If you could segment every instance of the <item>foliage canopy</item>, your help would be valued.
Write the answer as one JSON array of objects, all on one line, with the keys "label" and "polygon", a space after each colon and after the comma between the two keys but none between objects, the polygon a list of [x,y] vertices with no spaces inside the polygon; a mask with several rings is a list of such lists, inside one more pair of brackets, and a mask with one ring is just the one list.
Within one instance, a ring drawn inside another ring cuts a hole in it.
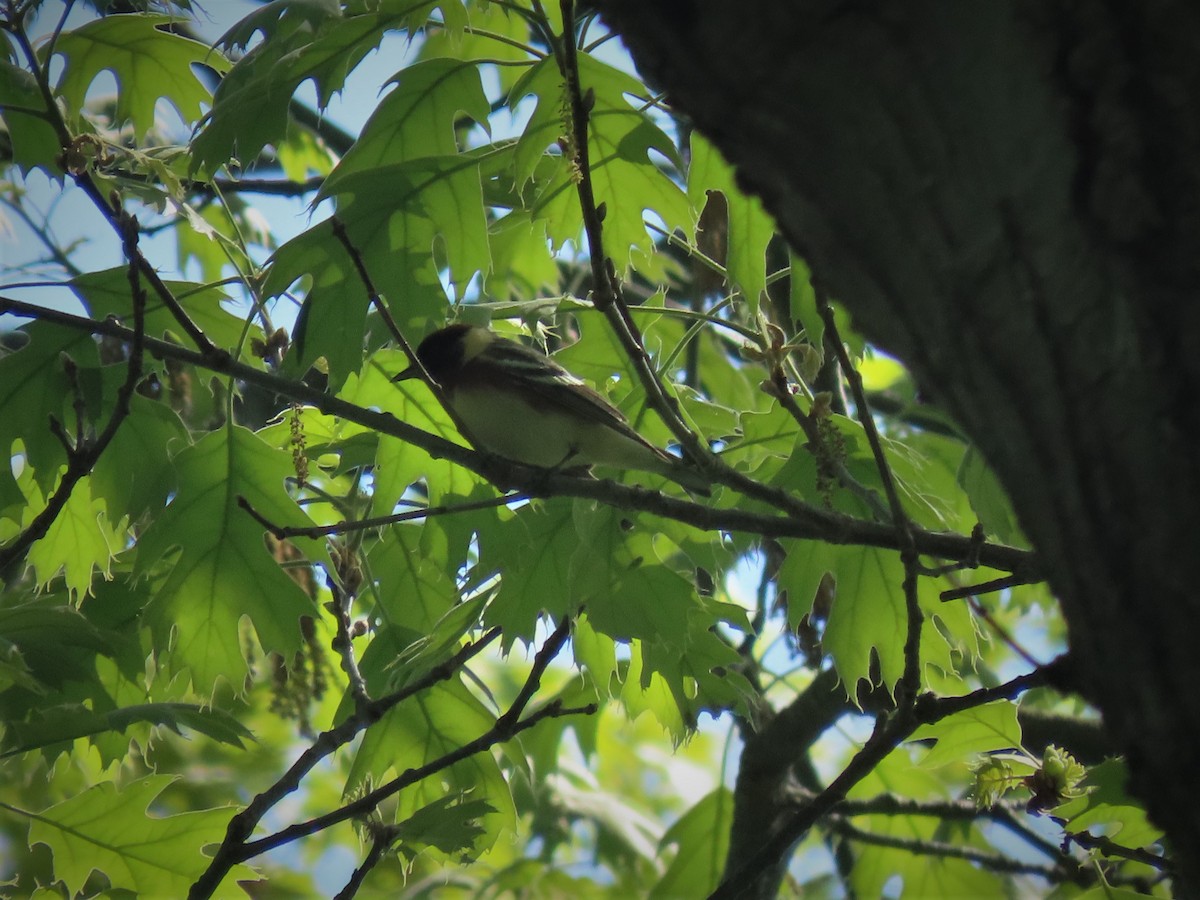
[{"label": "foliage canopy", "polygon": [[[770,867],[804,837],[787,888],[877,896],[898,877],[906,895],[1000,895],[1052,883],[1065,895],[1112,887],[1161,894],[1169,867],[1141,810],[1120,790],[1122,763],[1104,758],[1103,736],[1053,660],[1062,628],[996,478],[952,422],[917,395],[903,366],[865,346],[712,146],[631,71],[600,21],[571,3],[366,0],[262,4],[209,46],[186,6],[101,16],[6,0],[0,93],[7,153],[2,196],[13,223],[45,252],[5,271],[5,352],[0,358],[0,500],[0,707],[4,826],[18,890],[58,895],[227,896],[257,877],[302,894],[330,891],[319,870],[347,847],[358,861],[332,889],[496,896],[693,896],[777,889]],[[712,477],[710,501],[646,474],[536,472],[468,450],[426,384],[392,384],[419,337],[453,319],[536,340],[610,397],[650,441],[678,446]],[[61,196],[94,226],[89,245],[60,242],[45,195]],[[321,114],[348,87],[378,101],[352,134]],[[310,203],[303,228],[277,238],[285,204]],[[721,765],[735,729],[745,743],[736,784]],[[1062,720],[1090,738],[1062,748],[1044,723]],[[20,299],[30,287],[53,288],[55,300]],[[1031,621],[1047,631],[1030,653]],[[297,858],[262,855],[287,844]]]}]

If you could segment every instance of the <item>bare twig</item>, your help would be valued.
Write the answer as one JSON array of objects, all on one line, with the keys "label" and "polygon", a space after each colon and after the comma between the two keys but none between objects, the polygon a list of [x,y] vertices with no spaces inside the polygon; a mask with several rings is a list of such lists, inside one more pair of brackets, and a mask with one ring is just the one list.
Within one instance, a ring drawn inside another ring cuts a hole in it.
[{"label": "bare twig", "polygon": [[819,462],[830,464],[839,483],[862,501],[879,521],[888,521],[891,517],[876,493],[854,478],[842,459],[833,457],[827,450],[825,437],[821,434],[819,420],[814,414],[804,412],[796,402],[789,388],[788,379],[781,364],[771,372],[771,388],[773,396],[800,427]]},{"label": "bare twig", "polygon": [[334,900],[350,900],[355,897],[365,882],[367,876],[386,855],[392,842],[394,832],[394,828],[378,827],[374,831],[369,851],[361,863],[357,866],[344,887],[335,895]]},{"label": "bare twig", "polygon": [[593,303],[604,314],[631,362],[651,406],[667,426],[691,461],[714,479],[795,517],[808,517],[814,508],[797,500],[786,492],[763,484],[723,463],[681,418],[677,399],[666,390],[652,363],[639,330],[623,300],[621,283],[612,260],[606,254],[603,241],[603,212],[596,202],[593,186],[588,142],[589,110],[593,95],[581,86],[577,50],[573,37],[575,17],[574,0],[560,0],[564,33],[551,44],[568,93],[571,131],[567,143],[573,166],[593,275]]},{"label": "bare twig", "polygon": [[554,53],[568,93],[571,132],[567,140],[591,261],[595,307],[605,315],[633,364],[650,402],[693,462],[705,467],[713,456],[681,418],[676,400],[667,393],[654,370],[639,330],[625,306],[615,266],[605,252],[602,223],[604,214],[597,204],[592,180],[589,145],[589,112],[595,96],[590,89],[585,93],[581,85],[578,52],[575,41],[575,0],[560,0],[564,34],[553,44]]},{"label": "bare twig", "polygon": [[332,525],[316,526],[280,526],[270,521],[260,513],[242,496],[237,496],[237,503],[276,538],[283,539],[295,537],[315,538],[394,525],[400,523],[497,507],[527,499],[530,495],[519,492],[513,492],[485,499],[458,504],[424,507],[401,513],[341,522]]},{"label": "bare twig", "polygon": [[898,701],[903,705],[915,702],[921,683],[920,638],[924,617],[918,599],[919,559],[913,536],[913,527],[902,505],[894,474],[887,460],[879,434],[866,399],[861,374],[854,366],[838,331],[834,313],[822,291],[816,291],[818,309],[824,321],[826,331],[851,390],[858,417],[863,427],[882,482],[896,531],[904,572],[903,587],[906,609],[907,631],[904,646],[904,671],[898,687]]},{"label": "bare twig", "polygon": [[1066,832],[1065,839],[1087,850],[1094,850],[1105,856],[1112,856],[1143,864],[1169,874],[1174,872],[1174,862],[1168,858],[1153,853],[1143,848],[1133,847],[1122,845],[1103,835],[1095,835],[1086,830],[1081,832]]},{"label": "bare twig", "polygon": [[85,412],[82,402],[76,404],[76,436],[74,442],[69,441],[60,423],[52,418],[51,426],[64,444],[67,456],[67,469],[45,507],[22,532],[0,551],[0,571],[24,555],[32,544],[47,534],[56,519],[65,507],[76,485],[91,472],[101,455],[111,442],[121,424],[129,414],[132,395],[141,379],[143,367],[146,294],[140,283],[137,245],[140,226],[134,216],[124,216],[121,227],[125,253],[129,263],[128,272],[135,328],[127,335],[130,344],[125,380],[118,389],[112,413],[103,431],[93,440],[86,440],[83,419]]},{"label": "bare twig", "polygon": [[998,699],[1010,699],[1033,687],[1054,683],[1061,676],[1067,660],[1060,657],[1049,665],[992,688],[984,688],[959,697],[940,697],[930,694],[920,695],[914,703],[877,716],[873,732],[862,747],[827,787],[793,812],[752,856],[727,875],[710,896],[710,900],[731,900],[750,892],[752,888],[814,824],[835,810],[846,798],[848,792],[921,725],[933,723],[962,710],[973,708]]},{"label": "bare twig", "polygon": [[304,777],[321,761],[346,744],[400,702],[450,678],[470,660],[500,636],[501,630],[497,626],[462,648],[452,657],[398,691],[365,705],[336,727],[320,734],[293,765],[270,787],[256,796],[247,807],[231,819],[224,839],[206,870],[192,886],[188,896],[192,900],[211,896],[224,878],[234,866],[260,851],[247,853],[248,839],[264,816],[282,800],[299,787]]},{"label": "bare twig", "polygon": [[341,548],[341,558],[335,557],[338,563],[337,577],[329,577],[326,581],[333,597],[328,606],[334,616],[336,628],[332,646],[339,657],[348,680],[350,694],[358,711],[366,708],[371,701],[365,680],[358,665],[353,644],[355,632],[351,619],[351,608],[356,595],[355,584],[360,578],[346,571],[355,567],[352,559],[354,552],[349,548]]},{"label": "bare twig", "polygon": [[937,841],[880,834],[861,829],[847,821],[834,818],[829,828],[836,833],[862,843],[902,850],[915,854],[968,861],[986,870],[1011,874],[1037,875],[1051,882],[1068,881],[1079,884],[1092,884],[1096,877],[1088,878],[1089,872],[1081,867],[1072,868],[1028,862],[960,845]]},{"label": "bare twig", "polygon": [[1032,583],[1037,583],[1037,579],[1031,582],[1016,575],[1009,575],[978,584],[955,587],[941,592],[940,597],[941,601],[951,601],[961,599],[965,597],[974,597],[982,594],[993,593],[1021,585]]},{"label": "bare twig", "polygon": [[[325,829],[333,825],[371,812],[385,799],[449,766],[511,738],[548,718],[596,712],[595,703],[580,707],[565,707],[558,699],[521,720],[522,714],[539,685],[546,668],[561,649],[569,632],[569,620],[564,620],[539,651],[523,688],[506,713],[500,716],[489,730],[474,740],[422,766],[407,770],[395,779],[330,813],[287,827],[272,835],[253,841],[245,841],[250,832],[240,824],[235,841],[227,837],[218,855],[223,861],[219,872],[215,869],[217,857],[189,894],[189,900],[210,896],[232,866],[272,849]],[[379,705],[378,701],[368,706],[372,711]],[[231,821],[230,835],[234,827]]]},{"label": "bare twig", "polygon": [[497,725],[475,740],[421,767],[407,770],[397,778],[351,803],[330,813],[283,829],[275,834],[244,845],[242,861],[315,833],[341,822],[367,814],[385,800],[407,787],[497,744],[502,743],[535,726],[545,719],[576,715],[590,715],[596,713],[597,705],[593,703],[569,708],[556,699],[503,732]]},{"label": "bare twig", "polygon": [[420,374],[421,378],[451,419],[462,436],[477,450],[482,449],[450,402],[442,387],[430,374],[399,328],[382,296],[378,292],[359,252],[350,239],[341,220],[335,216],[331,218],[333,232],[350,257],[358,275],[367,292],[370,304],[376,309],[395,342],[400,346],[411,364]]}]

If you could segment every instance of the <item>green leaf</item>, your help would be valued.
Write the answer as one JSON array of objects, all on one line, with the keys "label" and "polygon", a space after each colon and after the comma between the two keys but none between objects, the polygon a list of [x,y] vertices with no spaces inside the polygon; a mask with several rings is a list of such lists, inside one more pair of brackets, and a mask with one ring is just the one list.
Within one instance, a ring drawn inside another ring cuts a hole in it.
[{"label": "green leaf", "polygon": [[[76,483],[64,506],[51,524],[46,534],[32,545],[26,558],[40,584],[44,586],[61,573],[70,594],[76,598],[90,593],[94,574],[98,570],[106,579],[110,575],[112,558],[123,546],[123,532],[108,518],[104,501],[92,497],[91,478],[86,476]],[[44,508],[44,504],[31,503],[26,512],[25,527]]]},{"label": "green leaf", "polygon": [[436,558],[443,547],[431,554],[425,541],[425,526],[414,523],[390,527],[366,557],[370,571],[377,582],[378,607],[374,616],[386,627],[400,627],[419,634],[430,634],[437,624],[458,602],[458,591],[453,581],[439,565]]},{"label": "green leaf", "polygon": [[489,224],[489,240],[492,270],[486,282],[489,295],[497,300],[526,301],[557,288],[559,280],[559,269],[548,243],[545,222],[534,221],[525,211],[514,211]]},{"label": "green leaf", "polygon": [[811,281],[811,272],[807,264],[799,255],[789,252],[790,282],[789,305],[792,319],[803,327],[805,337],[811,346],[819,353],[823,353],[824,322],[817,308],[816,294]]},{"label": "green leaf", "polygon": [[[604,222],[605,250],[623,270],[629,264],[633,247],[650,256],[654,244],[643,222],[643,209],[649,209],[662,219],[668,231],[691,228],[693,215],[686,196],[649,154],[652,150],[662,154],[676,168],[680,167],[678,150],[645,111],[633,105],[624,95],[643,96],[647,90],[639,81],[583,52],[578,57],[582,90],[594,92],[594,103],[589,118],[589,159],[596,203],[605,205],[607,215]],[[564,116],[565,86],[552,56],[536,64],[515,86],[509,97],[510,106],[532,93],[538,103],[517,145],[514,163],[518,187],[533,179],[548,148],[557,148],[558,142],[569,130]],[[579,233],[581,216],[572,173],[564,158],[556,155],[552,174],[540,173],[531,207],[535,217],[546,218],[552,240],[557,244]]]},{"label": "green leaf", "polygon": [[499,4],[485,3],[474,3],[468,11],[470,30],[463,35],[441,30],[433,31],[427,35],[419,50],[420,59],[448,58],[474,61],[485,64],[492,63],[502,91],[508,92],[522,73],[522,68],[511,63],[534,63],[534,58],[519,44],[530,45],[531,27],[528,20]]},{"label": "green leaf", "polygon": [[972,508],[986,532],[1002,542],[1022,546],[1026,544],[1007,495],[993,472],[972,444],[967,450],[962,460],[957,477],[958,483],[967,494]]},{"label": "green leaf", "polygon": [[678,848],[666,871],[650,893],[650,898],[698,897],[707,895],[721,882],[728,850],[733,814],[733,793],[726,788],[720,787],[705,796],[683,815],[663,834],[659,844],[660,855],[674,844]]},{"label": "green leaf", "polygon": [[763,208],[760,199],[746,195],[737,186],[732,169],[712,144],[697,132],[691,136],[691,162],[688,173],[688,197],[697,212],[703,209],[709,193],[714,191],[723,194],[728,213],[727,259],[725,263],[729,281],[741,290],[750,307],[752,317],[756,316],[760,300],[766,289],[766,248],[775,232],[774,222]]},{"label": "green leaf", "polygon": [[[102,871],[113,888],[132,890],[145,897],[185,896],[191,883],[204,871],[210,860],[200,850],[206,845],[221,842],[234,808],[205,810],[164,817],[151,817],[145,811],[174,779],[169,776],[149,776],[119,788],[112,782],[101,783],[68,800],[32,815],[29,844],[45,843],[54,855],[54,876],[63,881],[72,895],[81,890],[92,870]],[[239,879],[255,879],[254,872],[240,865],[226,880],[232,886]]]},{"label": "green leaf", "polygon": [[45,688],[61,690],[68,681],[83,681],[94,678],[93,658],[98,653],[111,653],[115,642],[112,635],[94,625],[74,607],[56,601],[50,596],[35,601],[0,609],[0,636],[11,653],[13,648],[20,653],[20,667]]},{"label": "green leaf", "polygon": [[63,148],[53,128],[44,117],[24,111],[44,111],[45,105],[33,74],[5,60],[0,60],[0,115],[6,127],[11,143],[12,160],[24,175],[36,168],[42,168],[52,177],[60,177],[62,170],[56,159]]},{"label": "green leaf", "polygon": [[398,689],[446,659],[457,649],[464,635],[478,624],[481,613],[489,598],[485,593],[457,604],[437,622],[431,631],[416,640],[397,656],[394,665],[395,673],[391,682],[392,689]]},{"label": "green leaf", "polygon": [[[907,849],[878,846],[864,842],[855,844],[856,858],[850,880],[857,896],[876,897],[894,894],[883,887],[897,877],[903,883],[899,896],[916,898],[935,897],[1006,898],[1012,895],[998,875],[978,868],[968,861],[914,853]],[[858,800],[885,794],[921,800],[943,799],[948,791],[944,779],[927,767],[913,765],[906,750],[891,754],[851,790],[849,796]],[[937,840],[995,851],[982,837],[974,823],[959,827],[948,842],[947,823],[935,817],[903,815],[854,816],[853,824],[871,833],[898,840]]]},{"label": "green leaf", "polygon": [[[750,627],[743,608],[700,598],[694,585],[674,569],[685,562],[676,546],[639,517],[626,517],[622,511],[577,500],[574,505],[574,522],[580,543],[569,563],[573,603],[585,603],[592,627],[618,641],[639,641],[642,666],[637,683],[643,691],[651,692],[646,701],[665,726],[684,737],[680,725],[693,725],[701,708],[723,709],[739,705],[751,685],[734,672],[738,659],[736,650],[718,635],[725,627],[748,633]],[[668,692],[670,707],[666,706],[661,691]]]},{"label": "green leaf", "polygon": [[9,723],[1,746],[0,758],[107,732],[123,733],[134,723],[144,723],[166,727],[180,735],[185,727],[221,742],[241,748],[245,739],[252,739],[252,734],[231,715],[223,711],[194,704],[173,702],[169,703],[149,703],[101,712],[96,712],[79,705],[66,705],[40,710],[36,718],[28,722]]},{"label": "green leaf", "polygon": [[469,862],[477,840],[486,833],[478,821],[497,810],[484,800],[467,800],[451,796],[438,799],[416,811],[396,826],[395,835],[399,851],[411,859],[432,846],[444,854],[462,854],[460,862]]},{"label": "green leaf", "polygon": [[937,742],[919,763],[926,767],[935,767],[953,763],[969,762],[976,755],[996,751],[1021,748],[1021,730],[1018,723],[1016,705],[1009,701],[997,701],[956,713],[936,723],[921,726],[910,736],[912,741],[933,740]]},{"label": "green leaf", "polygon": [[[394,383],[392,377],[408,366],[407,358],[398,350],[382,350],[375,353],[359,375],[350,377],[338,393],[339,397],[362,406],[378,408],[413,426],[451,440],[466,444],[452,422],[425,385],[417,380]],[[440,503],[453,496],[470,497],[483,480],[461,467],[443,460],[432,460],[427,452],[396,438],[380,434],[375,460],[374,477],[375,490],[372,499],[372,515],[392,514],[406,489],[415,482],[424,480],[432,504]]]},{"label": "green leaf", "polygon": [[1066,831],[1073,832],[1088,830],[1098,825],[1097,833],[1102,832],[1120,844],[1133,847],[1146,847],[1160,840],[1164,833],[1149,821],[1143,807],[1128,792],[1129,772],[1125,762],[1112,758],[1090,768],[1082,785],[1085,794],[1054,809],[1055,816],[1066,821]]},{"label": "green leaf", "polygon": [[406,67],[388,83],[397,85],[376,107],[352,147],[335,168],[322,188],[325,195],[339,193],[338,183],[352,174],[371,171],[388,165],[422,158],[455,156],[459,150],[455,129],[461,111],[486,128],[491,107],[484,93],[478,68],[473,64],[447,59],[434,59]]},{"label": "green leaf", "polygon": [[163,403],[153,401],[135,393],[131,398],[131,410],[95,467],[90,478],[93,494],[104,500],[111,517],[126,517],[134,523],[147,511],[161,509],[173,487],[174,472],[170,455],[185,446],[189,440],[186,429],[176,413]]},{"label": "green leaf", "polygon": [[[289,656],[300,647],[299,617],[315,614],[313,602],[282,570],[263,542],[263,528],[237,503],[243,496],[256,511],[278,525],[312,525],[283,489],[284,479],[293,474],[290,454],[274,450],[246,429],[229,426],[184,449],[175,459],[179,486],[177,496],[140,539],[135,569],[137,577],[146,577],[163,565],[166,572],[146,613],[162,647],[172,643],[172,655],[179,667],[189,669],[198,691],[206,694],[220,677],[240,686],[247,670],[239,635],[239,621],[247,615],[264,648]],[[181,551],[173,563],[165,559],[175,548]],[[303,542],[316,550],[316,542]]]},{"label": "green leaf", "polygon": [[[7,459],[15,452],[14,442],[22,441],[26,463],[33,469],[38,486],[44,495],[49,494],[59,478],[59,467],[67,463],[64,447],[50,430],[49,419],[54,416],[71,434],[76,426],[73,410],[74,391],[64,366],[64,357],[68,357],[81,370],[98,368],[99,363],[96,343],[89,334],[41,322],[33,322],[22,329],[29,337],[28,343],[16,352],[0,356],[0,422],[5,423],[0,435],[0,450]],[[81,378],[86,403],[92,411],[100,407],[98,391],[93,389],[95,382]]]},{"label": "green leaf", "polygon": [[[220,288],[179,281],[165,281],[166,285],[191,320],[220,348],[238,348],[245,334],[246,339],[263,337],[261,328],[232,313],[221,304],[231,301],[229,294]],[[127,267],[120,267],[81,274],[70,281],[70,286],[93,317],[101,319],[114,315],[131,327],[132,305]],[[148,335],[158,337],[168,333],[195,346],[171,311],[154,295],[150,293],[145,312],[145,330]]]},{"label": "green leaf", "polygon": [[249,162],[255,159],[266,144],[284,138],[289,123],[289,105],[300,83],[311,78],[318,92],[318,106],[324,109],[333,94],[341,89],[347,75],[382,38],[379,19],[372,15],[344,18],[335,2],[312,1],[298,4],[275,2],[254,13],[220,39],[227,48],[246,44],[254,30],[266,30],[269,37],[243,56],[221,82],[214,97],[212,111],[192,144],[193,170],[205,177],[236,155]]},{"label": "green leaf", "polygon": [[118,85],[115,117],[117,125],[130,120],[138,140],[154,125],[156,103],[161,97],[171,103],[187,124],[199,119],[202,105],[210,101],[210,93],[192,67],[202,65],[222,73],[230,67],[224,56],[204,44],[164,29],[176,20],[169,16],[150,14],[130,14],[96,19],[61,35],[54,47],[55,53],[65,58],[57,89],[70,110],[77,113],[82,109],[91,83],[104,70],[112,71]]},{"label": "green leaf", "polygon": [[567,613],[572,607],[575,595],[570,574],[571,557],[580,548],[580,538],[573,523],[573,500],[557,499],[544,502],[530,502],[485,523],[479,530],[480,557],[479,570],[485,575],[498,571],[502,576],[497,595],[485,613],[485,626],[500,625],[504,630],[503,641],[506,649],[518,639],[532,641],[539,616],[544,612],[556,619]]},{"label": "green leaf", "polygon": [[[369,780],[376,784],[390,771],[399,772],[418,767],[458,749],[491,729],[496,719],[460,682],[440,684],[396,706],[366,732],[348,775],[346,793],[350,796]],[[503,829],[514,827],[515,811],[508,786],[493,755],[482,751],[409,788],[400,795],[396,817],[401,821],[421,808],[446,796],[468,795],[474,800],[488,803],[494,810],[480,821],[486,833],[477,846],[482,850],[494,843]]]},{"label": "green leaf", "polygon": [[[435,239],[443,247],[451,281],[462,290],[474,275],[491,267],[478,162],[469,154],[434,156],[397,163],[386,163],[339,177],[336,169],[318,195],[318,200],[337,195],[340,199],[339,214],[353,238],[356,231],[361,238],[371,237],[365,223],[391,230],[405,238],[394,249],[406,249],[419,259],[424,253],[431,252]],[[372,240],[366,249],[355,240],[355,246],[366,260]],[[386,292],[391,297],[404,297],[403,293],[393,289]]]},{"label": "green leaf", "polygon": [[418,27],[435,7],[455,9],[452,2],[431,3],[394,2],[349,4],[344,15],[338,4],[327,0],[307,0],[301,3],[274,2],[255,12],[232,29],[218,42],[227,47],[246,46],[256,31],[263,31],[267,38],[243,56],[223,80],[215,95],[211,116],[193,145],[194,171],[209,174],[236,154],[246,161],[256,158],[266,144],[283,140],[289,124],[289,105],[299,85],[310,79],[316,90],[319,109],[327,106],[333,95],[341,90],[349,73],[376,47],[389,29]]},{"label": "green leaf", "polygon": [[[452,280],[462,287],[478,272],[490,268],[487,232],[477,163],[468,155],[449,157],[433,157],[351,174],[336,184],[339,201],[338,217],[344,222],[351,243],[404,334],[420,334],[444,322],[447,299],[433,247],[443,247]],[[335,386],[361,365],[368,294],[345,248],[332,233],[332,223],[325,221],[285,244],[276,253],[263,290],[267,296],[277,296],[301,276],[310,275],[313,283],[296,336],[299,366],[305,367],[322,356],[328,360],[331,381]]]},{"label": "green leaf", "polygon": [[[877,548],[837,546],[814,542],[786,542],[788,553],[780,573],[779,584],[787,590],[788,619],[794,628],[811,610],[823,573],[831,573],[835,583],[833,602],[828,611],[822,646],[831,656],[842,679],[849,685],[872,677],[872,655],[877,656],[882,685],[890,688],[903,673],[903,647],[907,630],[906,604],[903,590],[904,570],[896,552]],[[924,665],[936,665],[944,671],[954,671],[951,651],[973,654],[976,650],[970,611],[961,605],[954,607],[941,603],[928,579],[920,579],[918,599],[925,615],[921,639],[921,655]],[[940,620],[958,643],[952,645],[936,624]]]}]

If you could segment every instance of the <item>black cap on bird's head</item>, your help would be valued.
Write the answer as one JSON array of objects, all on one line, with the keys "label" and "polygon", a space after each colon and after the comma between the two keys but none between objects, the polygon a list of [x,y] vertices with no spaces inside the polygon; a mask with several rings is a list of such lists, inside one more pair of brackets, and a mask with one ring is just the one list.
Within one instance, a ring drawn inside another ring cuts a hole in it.
[{"label": "black cap on bird's head", "polygon": [[[479,339],[472,340],[476,334],[491,336],[486,330],[458,322],[428,334],[421,342],[416,351],[416,356],[428,374],[440,383],[444,381],[446,374],[462,366],[469,357],[474,355],[470,346]],[[391,379],[396,382],[420,377],[420,369],[414,363]]]}]

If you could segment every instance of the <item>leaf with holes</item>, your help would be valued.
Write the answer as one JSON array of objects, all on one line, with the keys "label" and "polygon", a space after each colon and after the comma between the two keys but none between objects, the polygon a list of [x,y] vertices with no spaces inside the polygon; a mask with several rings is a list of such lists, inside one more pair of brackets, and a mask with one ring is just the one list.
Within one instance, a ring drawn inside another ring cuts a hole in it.
[{"label": "leaf with holes", "polygon": [[200,117],[203,104],[210,102],[211,93],[193,67],[205,66],[221,74],[228,71],[229,63],[222,54],[204,44],[167,30],[176,20],[169,16],[150,14],[130,14],[100,18],[62,35],[54,46],[55,54],[65,58],[57,89],[71,111],[77,114],[83,107],[90,87],[100,73],[107,70],[113,73],[118,85],[115,118],[118,124],[128,121],[132,123],[136,138],[141,139],[154,123],[156,103],[162,98],[172,104],[186,123],[193,123]]}]

